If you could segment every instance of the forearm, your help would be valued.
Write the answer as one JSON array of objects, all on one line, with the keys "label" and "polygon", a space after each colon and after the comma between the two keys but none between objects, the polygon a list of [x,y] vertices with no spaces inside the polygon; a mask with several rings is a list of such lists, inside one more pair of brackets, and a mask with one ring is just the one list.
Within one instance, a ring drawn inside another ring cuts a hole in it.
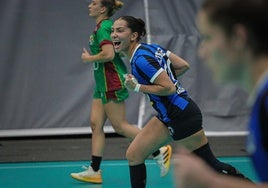
[{"label": "forearm", "polygon": [[170,95],[176,92],[176,87],[173,82],[172,82],[168,76],[165,71],[162,71],[154,81],[154,83],[146,85],[141,84],[137,82],[133,75],[129,74],[125,77],[125,83],[124,83],[127,88],[136,92],[142,92],[144,93],[157,95],[161,96],[165,96]]},{"label": "forearm", "polygon": [[99,53],[92,55],[90,55],[88,51],[84,48],[82,53],[81,58],[84,63],[99,62],[108,62],[112,61],[115,55],[115,53],[112,45],[106,44],[101,47],[101,51]]},{"label": "forearm", "polygon": [[184,74],[189,68],[190,67],[182,67],[184,68],[175,69],[176,76],[180,76]]},{"label": "forearm", "polygon": [[171,62],[171,64],[174,70],[175,70],[176,76],[180,76],[186,72],[190,67],[188,62],[171,52],[169,55],[169,58]]},{"label": "forearm", "polygon": [[85,59],[86,63],[97,62],[103,63],[112,61],[114,57],[114,54],[109,54],[101,52],[95,55],[91,55],[86,58]]},{"label": "forearm", "polygon": [[176,92],[176,88],[175,86],[171,87],[165,87],[158,85],[144,85],[140,84],[139,88],[139,92],[141,92],[151,94],[162,96],[165,96],[170,95]]}]

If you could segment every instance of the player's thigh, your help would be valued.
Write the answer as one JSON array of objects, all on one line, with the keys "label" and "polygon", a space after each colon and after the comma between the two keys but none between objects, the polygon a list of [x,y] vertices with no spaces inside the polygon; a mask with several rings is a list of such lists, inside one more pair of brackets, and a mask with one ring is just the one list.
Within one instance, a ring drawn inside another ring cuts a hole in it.
[{"label": "player's thigh", "polygon": [[120,126],[124,126],[124,122],[126,122],[126,111],[125,102],[114,102],[112,101],[104,105],[104,108],[107,116],[111,122],[113,126],[115,126],[119,128]]},{"label": "player's thigh", "polygon": [[192,151],[193,151],[199,148],[204,145],[208,142],[208,140],[205,134],[203,129],[200,130],[193,134],[183,139],[179,140],[178,140],[175,142],[177,146],[184,146],[182,147],[187,148],[187,150]]},{"label": "player's thigh", "polygon": [[127,156],[129,153],[131,158],[134,157],[134,159],[137,159],[137,161],[141,162],[154,152],[164,145],[171,141],[172,141],[172,139],[167,128],[160,120],[155,117],[153,117],[144,127],[141,131],[135,138],[130,145],[127,152]]},{"label": "player's thigh", "polygon": [[91,126],[98,127],[103,127],[104,123],[105,123],[106,119],[107,118],[105,113],[103,104],[102,103],[101,99],[93,99],[91,109],[90,116],[90,120]]}]

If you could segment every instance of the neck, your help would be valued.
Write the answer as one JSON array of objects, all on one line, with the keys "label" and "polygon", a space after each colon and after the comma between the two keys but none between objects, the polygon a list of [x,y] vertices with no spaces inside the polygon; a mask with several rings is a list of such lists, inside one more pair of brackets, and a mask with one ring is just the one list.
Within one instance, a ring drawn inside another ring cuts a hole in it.
[{"label": "neck", "polygon": [[128,58],[131,58],[136,48],[139,44],[140,43],[138,43],[135,41],[131,43],[129,49],[127,53],[129,54],[127,54]]},{"label": "neck", "polygon": [[105,15],[102,14],[100,15],[97,17],[96,17],[95,21],[96,19],[96,24],[99,24],[102,20],[109,19],[109,17]]}]

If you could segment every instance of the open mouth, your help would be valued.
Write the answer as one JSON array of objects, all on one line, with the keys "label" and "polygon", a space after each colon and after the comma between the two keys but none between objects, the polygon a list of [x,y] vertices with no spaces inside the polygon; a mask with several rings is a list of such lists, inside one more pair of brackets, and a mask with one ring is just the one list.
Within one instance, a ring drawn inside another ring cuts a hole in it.
[{"label": "open mouth", "polygon": [[113,44],[115,48],[118,48],[120,46],[121,42],[119,41],[113,41]]}]

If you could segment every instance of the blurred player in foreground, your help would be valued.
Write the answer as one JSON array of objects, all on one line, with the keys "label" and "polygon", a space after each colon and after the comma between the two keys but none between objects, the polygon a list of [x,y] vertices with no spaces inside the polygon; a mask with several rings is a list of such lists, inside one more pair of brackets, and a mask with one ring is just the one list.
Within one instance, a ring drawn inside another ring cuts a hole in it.
[{"label": "blurred player in foreground", "polygon": [[175,170],[175,180],[179,188],[194,188],[198,187],[207,188],[257,188],[268,187],[268,34],[268,28],[265,26],[268,22],[268,0],[205,0],[197,18],[197,22],[203,41],[200,47],[200,55],[211,68],[215,75],[216,80],[222,83],[236,83],[243,87],[251,93],[248,103],[252,108],[248,129],[249,131],[247,148],[260,181],[256,184],[233,177],[220,175],[213,170],[203,161],[199,158],[182,149],[177,152],[174,156]]}]

